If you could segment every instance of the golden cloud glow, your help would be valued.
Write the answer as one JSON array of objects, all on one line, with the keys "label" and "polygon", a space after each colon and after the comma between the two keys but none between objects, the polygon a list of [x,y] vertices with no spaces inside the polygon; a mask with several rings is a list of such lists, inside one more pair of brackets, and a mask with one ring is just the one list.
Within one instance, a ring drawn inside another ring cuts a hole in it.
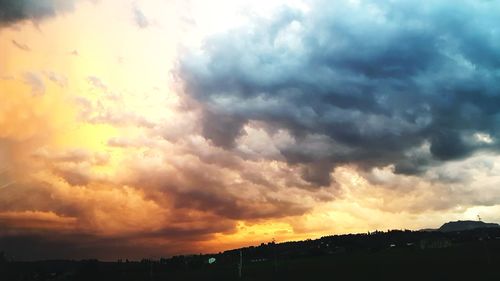
[{"label": "golden cloud glow", "polygon": [[[242,24],[237,12],[249,6],[265,17],[283,1],[244,1],[244,5],[231,1],[220,1],[227,10],[215,11],[212,1],[193,1],[192,6],[180,1],[113,1],[79,1],[74,11],[35,23],[24,21],[12,26],[0,28],[0,236],[35,235],[63,237],[86,235],[95,239],[123,239],[123,243],[148,250],[120,254],[136,257],[150,251],[152,255],[166,255],[183,252],[208,252],[265,242],[312,238],[335,233],[363,232],[377,229],[430,227],[454,218],[475,218],[478,212],[486,219],[498,219],[498,206],[479,195],[473,198],[483,206],[475,206],[470,202],[461,202],[457,192],[476,194],[471,188],[459,185],[446,185],[416,177],[396,174],[392,165],[367,171],[355,166],[341,164],[330,172],[337,181],[326,187],[313,186],[300,176],[304,167],[286,162],[281,152],[283,147],[296,144],[292,133],[284,129],[273,131],[256,121],[245,125],[233,148],[223,150],[201,135],[203,117],[197,104],[182,92],[182,83],[173,72],[178,54],[187,46],[201,45],[205,36]],[[137,5],[149,20],[147,29],[134,22],[133,5]],[[467,166],[485,159],[474,158],[449,164]],[[492,184],[484,183],[489,195],[500,196]],[[292,6],[307,12],[307,4],[294,0]],[[499,171],[498,158],[491,156],[492,170]],[[492,182],[497,179],[477,172],[478,181],[488,178]],[[311,139],[321,146],[321,138]],[[442,174],[449,173],[444,166]]]}]

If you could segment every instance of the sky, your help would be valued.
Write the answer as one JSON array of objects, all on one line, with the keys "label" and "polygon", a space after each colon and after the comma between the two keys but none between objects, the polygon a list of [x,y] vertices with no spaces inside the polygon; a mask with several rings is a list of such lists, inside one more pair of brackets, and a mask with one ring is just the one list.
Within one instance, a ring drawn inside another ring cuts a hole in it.
[{"label": "sky", "polygon": [[378,230],[435,228],[450,220],[476,220],[478,216],[489,222],[500,222],[500,29],[498,25],[499,1],[473,0],[406,1],[388,0],[239,0],[0,0],[0,249],[20,260],[68,258],[131,259],[166,257],[179,254],[217,252],[243,246]]}]

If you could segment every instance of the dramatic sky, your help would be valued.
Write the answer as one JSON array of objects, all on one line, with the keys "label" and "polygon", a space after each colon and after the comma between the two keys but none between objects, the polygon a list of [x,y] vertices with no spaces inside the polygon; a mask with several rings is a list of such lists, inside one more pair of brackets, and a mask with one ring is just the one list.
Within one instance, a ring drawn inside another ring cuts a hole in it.
[{"label": "dramatic sky", "polygon": [[481,217],[486,221],[500,222],[500,1],[474,0],[293,0],[0,0],[0,248],[19,259],[68,258],[99,258],[103,259],[157,257],[183,253],[211,252],[276,240],[281,241],[320,237],[324,235],[390,229],[414,229],[437,227],[445,221]]}]

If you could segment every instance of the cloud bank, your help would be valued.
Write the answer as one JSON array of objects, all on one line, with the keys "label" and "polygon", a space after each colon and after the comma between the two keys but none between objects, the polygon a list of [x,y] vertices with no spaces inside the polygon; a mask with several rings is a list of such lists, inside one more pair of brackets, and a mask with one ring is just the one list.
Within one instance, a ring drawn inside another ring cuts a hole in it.
[{"label": "cloud bank", "polygon": [[5,25],[10,25],[25,20],[32,20],[34,21],[43,19],[54,16],[60,12],[69,11],[74,8],[74,0],[0,0],[0,26]]},{"label": "cloud bank", "polygon": [[[291,133],[297,141],[293,146],[282,147],[280,152],[291,163],[305,165],[303,178],[318,185],[329,185],[329,173],[333,167],[345,164],[354,164],[366,169],[394,164],[398,173],[420,174],[430,167],[446,161],[466,158],[479,151],[498,151],[500,97],[498,79],[500,33],[496,25],[497,12],[500,6],[498,1],[447,1],[425,4],[416,1],[310,1],[310,10],[304,11],[284,8],[272,18],[256,18],[248,25],[208,39],[201,49],[188,52],[179,60],[178,74],[185,84],[185,91],[203,107],[203,134],[215,144],[225,148],[235,147],[244,125],[252,121],[260,121],[267,130],[285,129]],[[310,153],[306,139],[312,136],[321,136],[324,140],[323,149],[317,153]],[[423,147],[429,147],[429,153],[412,153]]]}]

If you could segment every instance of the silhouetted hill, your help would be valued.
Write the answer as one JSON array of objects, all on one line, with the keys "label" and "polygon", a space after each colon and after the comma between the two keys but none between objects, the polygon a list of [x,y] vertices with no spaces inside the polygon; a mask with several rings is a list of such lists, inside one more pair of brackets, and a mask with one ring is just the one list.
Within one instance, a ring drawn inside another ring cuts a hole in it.
[{"label": "silhouetted hill", "polygon": [[487,223],[480,221],[456,221],[452,222],[448,222],[442,225],[437,231],[446,232],[462,231],[482,228],[496,228],[500,227],[500,225],[495,223]]},{"label": "silhouetted hill", "polygon": [[[439,230],[425,231],[396,230],[326,236],[316,239],[278,243],[272,242],[211,254],[183,255],[153,260],[130,261],[121,259],[116,262],[104,262],[96,260],[69,261],[60,260],[27,262],[17,261],[7,258],[0,259],[0,280],[73,281],[123,281],[204,280],[208,281],[257,280],[261,281],[282,280],[332,280],[332,276],[339,280],[429,280],[500,280],[500,272],[496,269],[500,263],[500,228],[498,224],[490,223],[460,221],[446,223]],[[240,262],[242,266],[242,277],[238,278],[239,274]],[[9,257],[0,251],[0,256]]]}]

